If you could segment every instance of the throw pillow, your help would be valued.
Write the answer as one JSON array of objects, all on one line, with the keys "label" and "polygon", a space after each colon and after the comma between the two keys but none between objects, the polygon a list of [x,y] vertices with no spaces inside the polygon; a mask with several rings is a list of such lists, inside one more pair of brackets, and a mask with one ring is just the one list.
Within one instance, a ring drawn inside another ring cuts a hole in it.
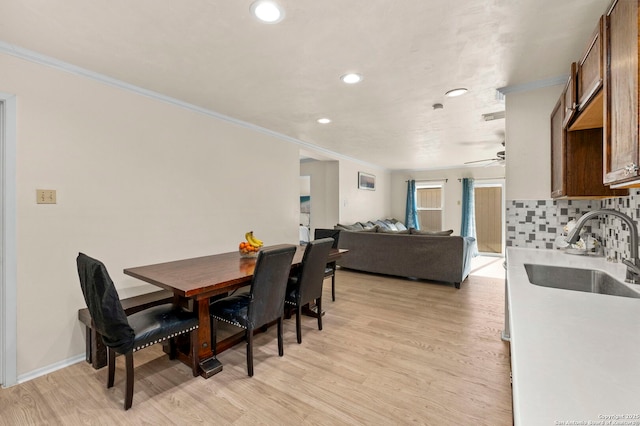
[{"label": "throw pillow", "polygon": [[387,219],[382,222],[386,223],[389,228],[389,229],[397,231],[398,229],[395,224],[395,223],[388,219]]},{"label": "throw pillow", "polygon": [[386,229],[390,229],[389,225],[385,222],[381,220],[376,220],[374,223],[380,227]]},{"label": "throw pillow", "polygon": [[399,222],[395,222],[395,224],[396,228],[400,231],[408,230],[408,229],[403,223],[398,221]]},{"label": "throw pillow", "polygon": [[350,229],[340,230],[345,232],[362,233],[374,233],[378,232],[379,227],[377,225],[376,227],[368,229],[359,229],[353,230],[355,229]]},{"label": "throw pillow", "polygon": [[376,227],[376,225],[370,222],[358,222],[363,228],[363,230],[371,230],[371,229]]}]

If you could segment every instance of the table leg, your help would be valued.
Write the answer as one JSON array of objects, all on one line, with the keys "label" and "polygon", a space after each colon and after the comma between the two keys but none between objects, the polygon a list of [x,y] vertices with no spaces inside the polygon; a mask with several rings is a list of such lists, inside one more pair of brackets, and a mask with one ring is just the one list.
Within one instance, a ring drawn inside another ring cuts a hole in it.
[{"label": "table leg", "polygon": [[206,298],[197,301],[197,306],[193,307],[198,309],[199,322],[198,335],[198,362],[201,370],[201,374],[204,378],[208,378],[222,371],[222,365],[217,359],[213,350],[211,339],[211,334],[209,310],[209,300]]}]

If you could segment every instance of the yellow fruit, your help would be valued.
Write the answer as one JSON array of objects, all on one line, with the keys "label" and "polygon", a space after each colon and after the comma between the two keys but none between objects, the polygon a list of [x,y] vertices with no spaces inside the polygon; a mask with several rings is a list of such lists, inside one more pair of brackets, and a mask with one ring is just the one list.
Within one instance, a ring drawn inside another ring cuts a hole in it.
[{"label": "yellow fruit", "polygon": [[260,247],[263,245],[261,241],[255,239],[255,238],[253,235],[253,231],[252,231],[245,233],[245,237],[247,241],[251,246],[259,248]]}]

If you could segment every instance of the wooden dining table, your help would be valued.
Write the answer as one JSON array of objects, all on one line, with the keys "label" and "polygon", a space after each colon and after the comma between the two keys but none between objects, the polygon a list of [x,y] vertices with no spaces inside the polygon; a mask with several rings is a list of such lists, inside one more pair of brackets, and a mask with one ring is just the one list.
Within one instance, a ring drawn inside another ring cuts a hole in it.
[{"label": "wooden dining table", "polygon": [[[198,341],[196,346],[199,353],[191,355],[197,357],[201,375],[207,379],[222,370],[222,365],[216,357],[216,352],[238,340],[232,340],[217,343],[218,350],[214,351],[213,345],[217,342],[211,342],[211,335],[209,309],[210,297],[218,296],[250,284],[254,271],[256,258],[249,258],[241,257],[239,251],[231,252],[135,267],[125,268],[123,273],[128,275],[173,292],[173,303],[191,309],[199,315]],[[305,246],[298,246],[292,262],[292,272],[302,263]],[[348,250],[342,249],[331,249],[329,255],[328,262],[335,261]],[[280,246],[270,246],[274,248]],[[180,355],[185,358],[185,354]]]}]

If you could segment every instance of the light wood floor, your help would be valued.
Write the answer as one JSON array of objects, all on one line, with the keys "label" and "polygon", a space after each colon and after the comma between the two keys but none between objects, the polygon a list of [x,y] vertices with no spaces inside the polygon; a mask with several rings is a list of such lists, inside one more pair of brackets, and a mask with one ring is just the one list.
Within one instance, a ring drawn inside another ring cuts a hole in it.
[{"label": "light wood floor", "polygon": [[10,388],[0,390],[0,425],[42,424],[156,424],[283,425],[305,424],[330,425],[512,425],[508,344],[499,339],[503,325],[504,279],[473,274],[458,291],[451,286],[338,270],[337,275],[337,300],[331,303],[329,281],[325,282],[325,303],[324,331],[317,331],[315,319],[304,318],[302,345],[296,343],[294,318],[285,322],[285,355],[278,358],[275,327],[256,337],[254,356],[255,375],[250,379],[246,374],[245,347],[242,343],[218,356],[224,366],[223,372],[207,380],[192,377],[188,366],[168,360],[158,344],[135,354],[135,386],[132,410],[124,412],[124,359],[118,358],[115,388],[106,389],[106,368],[96,371],[84,362]]}]

